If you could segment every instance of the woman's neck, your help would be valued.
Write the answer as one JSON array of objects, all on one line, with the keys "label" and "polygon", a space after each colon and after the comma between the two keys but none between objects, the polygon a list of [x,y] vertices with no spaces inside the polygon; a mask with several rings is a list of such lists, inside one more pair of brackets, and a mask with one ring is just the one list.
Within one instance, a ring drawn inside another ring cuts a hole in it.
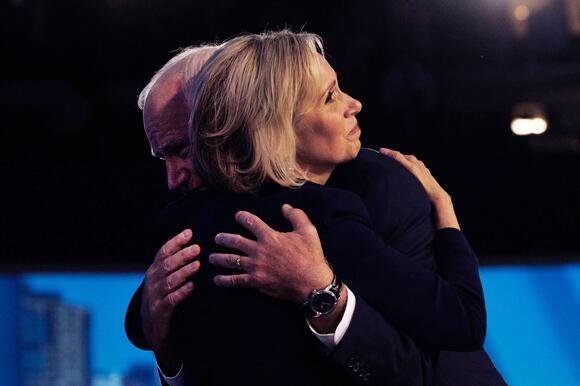
[{"label": "woman's neck", "polygon": [[333,172],[334,168],[327,168],[319,167],[321,168],[311,167],[303,168],[306,177],[308,181],[321,185],[325,185]]}]

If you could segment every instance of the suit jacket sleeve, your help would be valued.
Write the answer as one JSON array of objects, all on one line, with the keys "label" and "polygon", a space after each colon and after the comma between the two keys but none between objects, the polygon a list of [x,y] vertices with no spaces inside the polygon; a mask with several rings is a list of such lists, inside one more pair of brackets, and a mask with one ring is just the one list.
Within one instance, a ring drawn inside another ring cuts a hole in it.
[{"label": "suit jacket sleeve", "polygon": [[[362,149],[356,160],[339,166],[331,177],[330,185],[356,193],[363,200],[364,208],[351,210],[351,213],[361,213],[359,220],[364,228],[352,233],[344,228],[340,237],[334,237],[335,242],[346,239],[346,246],[351,254],[369,262],[372,268],[365,287],[375,293],[384,292],[393,309],[386,313],[384,309],[376,309],[388,320],[405,331],[414,338],[436,349],[472,350],[481,347],[485,336],[486,324],[485,304],[479,276],[477,259],[462,233],[451,229],[435,231],[431,217],[431,205],[423,188],[417,179],[396,161],[368,149]],[[366,298],[371,305],[380,304],[372,298]],[[359,279],[363,277],[364,269],[358,272]],[[355,200],[349,200],[341,205],[351,204]],[[352,266],[362,265],[356,260]],[[362,294],[350,286],[358,296]],[[367,222],[370,216],[372,226]],[[384,278],[378,272],[384,272]]]},{"label": "suit jacket sleeve", "polygon": [[130,342],[135,346],[143,350],[151,350],[151,348],[146,341],[143,332],[140,310],[143,287],[143,283],[142,283],[135,292],[132,297],[125,316],[125,332]]},{"label": "suit jacket sleeve", "polygon": [[[481,285],[479,280],[477,260],[462,232],[454,229],[445,229],[437,231],[435,239],[435,248],[439,263],[439,272],[433,272],[418,266],[396,250],[384,244],[383,240],[371,230],[363,216],[358,220],[337,221],[329,230],[329,235],[334,241],[325,252],[338,275],[345,281],[357,296],[362,298],[394,326],[407,334],[423,345],[439,350],[469,351],[481,348],[485,335],[485,309]],[[350,256],[346,259],[334,259],[333,256]],[[348,328],[353,333],[354,328]]]},{"label": "suit jacket sleeve", "polygon": [[[138,348],[145,350],[151,350],[151,348],[146,341],[143,333],[140,310],[141,300],[143,288],[143,282],[133,295],[125,315],[125,332],[130,342]],[[160,382],[162,386],[169,386],[165,381],[161,373],[158,372]]]},{"label": "suit jacket sleeve", "polygon": [[433,377],[433,353],[424,348],[419,347],[412,339],[397,330],[358,295],[355,311],[347,332],[337,347],[328,356],[349,375],[355,384],[368,385],[399,385],[403,386],[430,385]]},{"label": "suit jacket sleeve", "polygon": [[[125,315],[125,332],[130,342],[135,346],[143,350],[150,350],[152,349],[147,342],[143,333],[141,315],[141,304],[143,289],[143,281],[133,295],[131,299]],[[170,227],[171,221],[166,218],[165,214],[171,204],[162,210],[157,219],[156,245],[163,245],[165,241],[179,233],[179,232]],[[153,257],[156,254],[152,253]]]}]

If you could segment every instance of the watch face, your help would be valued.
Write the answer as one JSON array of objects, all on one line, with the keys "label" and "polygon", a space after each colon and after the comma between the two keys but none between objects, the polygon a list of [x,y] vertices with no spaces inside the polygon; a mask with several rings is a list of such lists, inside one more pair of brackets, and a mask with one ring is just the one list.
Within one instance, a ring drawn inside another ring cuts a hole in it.
[{"label": "watch face", "polygon": [[336,297],[333,293],[329,292],[321,292],[313,296],[311,306],[314,311],[323,314],[330,312],[335,305],[337,301]]}]

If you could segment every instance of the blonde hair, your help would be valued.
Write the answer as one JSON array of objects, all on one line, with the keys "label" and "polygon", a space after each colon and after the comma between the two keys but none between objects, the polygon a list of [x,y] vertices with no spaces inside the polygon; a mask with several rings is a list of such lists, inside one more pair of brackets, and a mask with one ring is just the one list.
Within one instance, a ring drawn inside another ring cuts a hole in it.
[{"label": "blonde hair", "polygon": [[299,187],[307,180],[296,162],[296,141],[294,126],[304,101],[317,82],[318,64],[317,55],[323,54],[321,38],[317,35],[284,31],[239,36],[225,43],[205,65],[193,83],[189,95],[192,106],[190,121],[190,133],[195,168],[211,187],[239,192],[254,192],[267,180],[286,187]]}]

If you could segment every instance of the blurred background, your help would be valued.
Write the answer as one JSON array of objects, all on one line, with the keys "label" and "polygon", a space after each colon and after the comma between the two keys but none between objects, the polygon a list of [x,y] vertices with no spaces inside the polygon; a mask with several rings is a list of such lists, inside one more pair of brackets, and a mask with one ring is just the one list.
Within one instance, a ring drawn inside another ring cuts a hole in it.
[{"label": "blurred background", "polygon": [[[0,278],[2,310],[18,310],[0,322],[20,331],[5,329],[14,343],[3,348],[0,358],[14,358],[12,384],[38,385],[28,374],[51,369],[47,354],[30,354],[30,348],[56,343],[54,310],[59,309],[82,326],[76,340],[96,343],[98,312],[109,312],[122,340],[123,306],[105,311],[89,306],[108,284],[119,281],[118,297],[125,305],[160,243],[154,236],[156,212],[173,198],[166,190],[164,164],[151,157],[136,102],[137,95],[157,69],[181,47],[208,42],[219,42],[241,33],[286,28],[321,34],[330,62],[337,71],[341,88],[364,103],[359,117],[365,147],[384,146],[419,155],[454,199],[462,226],[480,257],[490,319],[487,348],[508,382],[513,385],[580,384],[580,279],[578,275],[580,200],[580,0],[511,0],[301,1],[237,2],[232,0],[194,1],[128,0],[86,1],[10,0],[0,4],[1,58],[0,87],[1,124]],[[87,342],[84,373],[82,385],[142,385],[152,371],[119,362],[118,368],[100,363],[100,357]],[[142,363],[152,364],[149,354],[136,352]],[[132,349],[125,339],[113,350]],[[73,291],[71,285],[78,279],[84,290]],[[87,292],[86,300],[68,296]]]}]

